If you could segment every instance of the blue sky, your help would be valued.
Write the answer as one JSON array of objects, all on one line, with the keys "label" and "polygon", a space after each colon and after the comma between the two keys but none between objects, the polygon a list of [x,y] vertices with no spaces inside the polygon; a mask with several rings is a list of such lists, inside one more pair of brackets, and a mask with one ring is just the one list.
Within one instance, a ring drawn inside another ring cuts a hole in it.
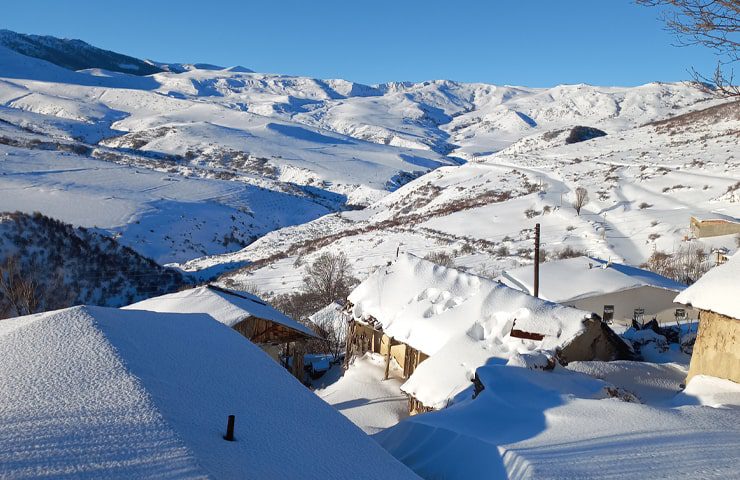
[{"label": "blue sky", "polygon": [[687,69],[692,66],[708,72],[715,62],[711,52],[698,47],[682,48],[672,46],[673,38],[664,30],[656,9],[637,6],[628,0],[561,0],[415,1],[407,0],[362,2],[325,0],[283,1],[191,1],[27,0],[3,3],[0,27],[22,32],[82,39],[97,46],[139,57],[172,62],[206,62],[225,66],[242,65],[254,70],[326,78],[342,78],[367,83],[391,81],[417,81],[442,78],[462,81],[535,86],[547,86],[563,83],[586,83],[604,85],[632,85],[655,81],[676,81],[688,78]]}]

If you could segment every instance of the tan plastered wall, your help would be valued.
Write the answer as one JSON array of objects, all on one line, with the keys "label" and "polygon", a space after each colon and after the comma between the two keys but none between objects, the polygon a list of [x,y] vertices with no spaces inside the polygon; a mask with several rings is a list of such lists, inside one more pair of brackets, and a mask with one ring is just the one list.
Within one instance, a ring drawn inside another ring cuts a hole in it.
[{"label": "tan plastered wall", "polygon": [[728,317],[707,311],[701,311],[697,338],[693,350],[687,382],[695,375],[707,375],[727,379],[740,383],[740,320]]},{"label": "tan plastered wall", "polygon": [[701,238],[728,235],[740,233],[740,224],[732,222],[720,221],[704,221],[700,222],[692,222],[692,231],[697,238]]}]

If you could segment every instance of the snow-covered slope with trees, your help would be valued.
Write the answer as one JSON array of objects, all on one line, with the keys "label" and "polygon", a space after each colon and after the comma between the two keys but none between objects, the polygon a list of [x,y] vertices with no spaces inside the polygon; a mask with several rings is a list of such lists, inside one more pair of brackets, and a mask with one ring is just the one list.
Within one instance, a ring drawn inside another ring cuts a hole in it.
[{"label": "snow-covered slope with trees", "polygon": [[84,303],[117,307],[159,294],[174,291],[185,284],[186,280],[177,270],[164,268],[111,238],[81,227],[77,228],[40,214],[0,213],[0,319],[40,311],[51,310]]}]

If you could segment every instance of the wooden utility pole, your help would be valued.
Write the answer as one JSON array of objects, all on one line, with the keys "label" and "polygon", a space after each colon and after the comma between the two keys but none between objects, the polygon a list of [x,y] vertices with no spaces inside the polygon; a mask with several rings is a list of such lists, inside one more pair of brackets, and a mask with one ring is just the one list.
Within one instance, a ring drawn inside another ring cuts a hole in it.
[{"label": "wooden utility pole", "polygon": [[540,225],[538,222],[535,226],[535,234],[534,267],[534,286],[533,295],[538,298],[539,290],[539,274],[540,252]]}]

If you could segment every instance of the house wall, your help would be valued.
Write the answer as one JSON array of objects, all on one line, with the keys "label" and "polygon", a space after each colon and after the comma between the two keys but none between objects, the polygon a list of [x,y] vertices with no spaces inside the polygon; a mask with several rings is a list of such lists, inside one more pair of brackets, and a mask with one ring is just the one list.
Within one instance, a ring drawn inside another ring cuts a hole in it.
[{"label": "house wall", "polygon": [[559,355],[566,363],[574,361],[590,361],[594,360],[611,361],[620,358],[620,352],[617,347],[609,337],[604,330],[610,328],[598,320],[585,320],[585,331],[582,333],[562,349]]},{"label": "house wall", "polygon": [[642,308],[646,311],[644,316],[646,322],[657,316],[659,322],[675,322],[675,308],[685,308],[688,318],[696,318],[697,314],[695,310],[673,302],[678,293],[650,286],[644,286],[628,290],[604,295],[599,295],[570,302],[562,303],[602,315],[604,305],[614,305],[614,320],[632,320],[634,308]]},{"label": "house wall", "polygon": [[698,238],[702,238],[740,233],[740,223],[723,220],[705,220],[701,221],[692,217],[690,223],[692,233]]},{"label": "house wall", "polygon": [[[390,352],[392,357],[399,365],[403,369],[405,369],[406,357],[406,344],[402,343],[394,343],[390,348]],[[391,343],[391,338],[384,334],[383,333],[381,343],[381,347],[379,352],[383,355],[387,355],[389,346]]]},{"label": "house wall", "polygon": [[697,338],[694,347],[687,379],[687,383],[694,375],[707,375],[727,379],[740,383],[740,320],[707,311],[701,311]]},{"label": "house wall", "polygon": [[419,364],[429,356],[416,350],[402,342],[394,341],[392,346],[391,338],[382,332],[362,323],[355,322],[353,327],[346,357],[349,359],[352,355],[361,355],[367,352],[377,353],[384,356],[388,354],[389,350],[392,357],[398,364],[404,373],[404,378],[408,378]]}]

